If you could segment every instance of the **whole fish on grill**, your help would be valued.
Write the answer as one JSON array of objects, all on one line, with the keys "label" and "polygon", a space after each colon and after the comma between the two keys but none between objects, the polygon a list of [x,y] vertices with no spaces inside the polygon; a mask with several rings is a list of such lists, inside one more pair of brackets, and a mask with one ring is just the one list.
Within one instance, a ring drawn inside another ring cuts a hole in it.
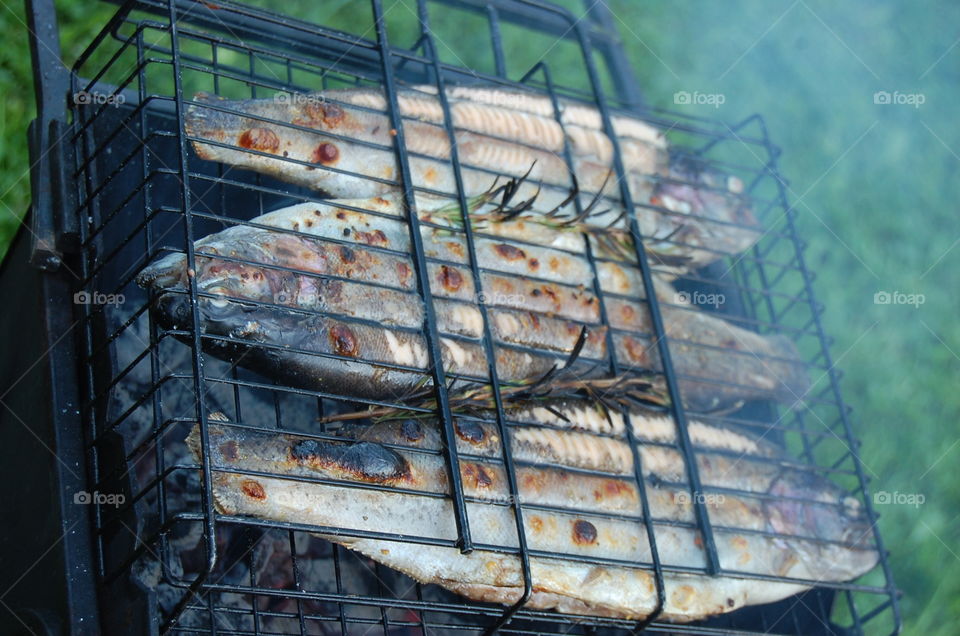
[{"label": "whole fish on grill", "polygon": [[[341,198],[364,198],[397,191],[399,173],[393,148],[394,134],[380,89],[344,89],[286,99],[273,98],[231,101],[200,93],[186,112],[185,128],[199,157],[259,172]],[[599,209],[607,211],[590,219],[598,228],[612,223],[621,226],[618,185],[612,175],[612,143],[602,130],[599,113],[589,106],[563,101],[562,126],[552,115],[551,101],[544,95],[457,86],[450,93],[455,140],[463,175],[464,196],[476,196],[489,189],[497,175],[529,178],[517,194],[520,200],[537,195],[533,206],[543,213],[567,202],[574,182],[563,156],[564,139],[570,144],[575,178],[584,206],[598,193],[605,195]],[[759,239],[761,228],[751,212],[740,179],[712,170],[701,160],[670,152],[659,130],[637,119],[619,115],[613,119],[640,228],[652,252],[690,259],[693,266],[709,263],[727,254],[741,253]],[[414,186],[426,192],[456,194],[456,179],[450,163],[451,142],[443,125],[443,114],[438,98],[419,89],[402,90],[399,101]]]},{"label": "whole fish on grill", "polygon": [[[523,587],[516,526],[500,454],[501,444],[495,425],[461,418],[455,422],[461,456],[460,468],[472,538],[481,547],[466,555],[451,544],[457,538],[439,432],[432,421],[401,420],[377,424],[345,426],[331,437],[306,437],[220,424],[208,426],[214,502],[221,514],[316,526],[318,534],[423,582],[437,584],[473,600],[511,604],[520,597]],[[682,454],[672,446],[676,435],[670,418],[637,410],[629,418],[639,449],[659,556],[664,568],[665,602],[662,618],[678,621],[694,620],[751,605],[776,601],[823,582],[852,580],[875,566],[878,556],[871,543],[871,528],[859,502],[809,468],[791,462],[777,448],[726,429],[695,421],[690,426],[722,574],[714,577],[689,570],[706,567],[705,546],[696,527]],[[642,619],[656,606],[655,578],[649,566],[651,555],[634,474],[632,450],[624,437],[626,422],[616,413],[605,414],[590,403],[556,403],[518,408],[508,416],[524,424],[509,428],[530,562],[533,592],[526,607],[574,613]],[[199,461],[203,448],[197,427],[187,440]],[[751,574],[789,579],[778,581],[747,578]],[[449,546],[416,542],[449,540]]]},{"label": "whole fish on grill", "polygon": [[[137,282],[158,292],[156,312],[163,326],[183,329],[192,325],[192,309],[186,292],[191,275],[198,285],[200,325],[208,351],[291,385],[323,390],[337,389],[372,398],[402,397],[423,380],[430,361],[423,333],[424,309],[418,293],[407,224],[399,214],[398,194],[360,202],[305,203],[276,211],[196,241],[196,272],[189,272],[184,254],[171,254],[144,269]],[[480,303],[487,305],[499,380],[516,381],[534,378],[565,362],[586,328],[587,337],[578,359],[584,373],[606,360],[608,342],[590,264],[584,256],[555,248],[509,241],[499,236],[479,236],[476,245],[482,290],[476,290],[462,234],[424,223],[421,229],[446,373],[484,382],[488,375]],[[747,399],[776,399],[793,404],[805,394],[808,381],[791,342],[783,337],[760,336],[680,303],[667,284],[662,285],[663,309],[685,405],[700,411],[730,406]],[[601,261],[596,267],[612,333],[610,338],[625,369],[658,371],[660,364],[637,267]],[[530,226],[499,230],[514,237],[536,232],[544,239],[544,228]],[[359,212],[359,205],[369,205],[374,212]],[[523,226],[521,220],[501,224]]]}]

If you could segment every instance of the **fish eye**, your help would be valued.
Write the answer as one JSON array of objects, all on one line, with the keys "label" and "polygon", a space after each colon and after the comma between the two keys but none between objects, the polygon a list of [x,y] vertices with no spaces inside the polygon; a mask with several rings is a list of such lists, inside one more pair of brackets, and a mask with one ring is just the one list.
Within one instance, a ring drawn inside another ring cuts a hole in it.
[{"label": "fish eye", "polygon": [[219,308],[225,308],[231,301],[226,297],[229,292],[225,287],[219,286],[207,290],[208,293],[215,296],[208,298],[209,303],[214,307]]}]

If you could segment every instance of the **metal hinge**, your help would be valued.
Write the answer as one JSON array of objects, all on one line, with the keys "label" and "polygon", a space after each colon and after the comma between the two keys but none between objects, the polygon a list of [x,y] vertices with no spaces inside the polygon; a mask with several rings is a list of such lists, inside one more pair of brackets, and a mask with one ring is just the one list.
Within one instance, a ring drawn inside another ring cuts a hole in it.
[{"label": "metal hinge", "polygon": [[73,147],[69,139],[71,126],[60,120],[51,120],[45,131],[38,119],[31,122],[28,130],[31,171],[31,207],[30,220],[31,240],[30,263],[37,268],[51,272],[59,269],[65,254],[78,252],[80,243],[79,220],[77,216],[76,194],[70,169],[74,165],[72,153]]}]

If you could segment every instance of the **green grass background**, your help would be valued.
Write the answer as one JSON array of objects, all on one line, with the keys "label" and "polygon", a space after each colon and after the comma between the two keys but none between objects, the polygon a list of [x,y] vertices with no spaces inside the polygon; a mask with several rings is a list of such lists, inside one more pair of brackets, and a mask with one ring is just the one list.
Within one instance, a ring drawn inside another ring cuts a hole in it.
[{"label": "green grass background", "polygon": [[[924,494],[922,507],[879,505],[881,529],[890,550],[897,584],[903,591],[907,634],[955,634],[960,620],[960,489],[957,485],[960,441],[960,326],[958,308],[960,129],[957,124],[960,4],[947,2],[785,1],[647,3],[616,0],[611,5],[631,31],[623,34],[652,102],[668,104],[676,90],[724,93],[726,101],[716,114],[733,122],[758,111],[765,116],[773,139],[784,148],[782,171],[790,181],[802,233],[809,244],[807,264],[818,274],[814,290],[826,306],[825,329],[837,340],[831,351],[846,374],[842,385],[863,445],[860,455],[876,491]],[[881,290],[924,294],[927,302],[918,308],[873,304],[873,294]],[[873,104],[873,94],[880,90],[922,93],[927,101],[920,107]],[[687,109],[709,116],[711,106]]]},{"label": "green grass background", "polygon": [[[923,506],[880,506],[881,524],[903,600],[907,634],[953,635],[960,617],[960,490],[956,478],[960,452],[960,328],[958,299],[960,132],[956,117],[960,96],[960,4],[948,1],[874,3],[868,0],[727,0],[723,2],[610,0],[633,64],[651,103],[671,107],[675,91],[722,93],[726,101],[718,110],[706,105],[687,107],[686,112],[735,122],[757,111],[765,116],[773,139],[784,148],[781,169],[790,181],[811,268],[817,272],[816,291],[826,306],[825,327],[836,339],[833,355],[844,372],[843,387],[863,443],[861,455],[876,491],[924,494]],[[14,4],[0,7],[0,176],[0,254],[6,248],[30,199],[25,130],[34,113],[31,68],[22,6]],[[113,10],[109,5],[72,0],[57,3],[65,60],[71,62]],[[313,19],[348,27],[368,10],[364,1],[332,0],[304,6]],[[872,296],[880,290],[925,294],[926,303],[919,307],[874,305]],[[455,45],[459,56],[482,58],[484,36],[465,23]],[[880,90],[924,94],[922,107],[873,104],[873,93]],[[523,60],[523,42],[511,49],[511,61]],[[411,17],[401,10],[390,18],[401,23]]]}]

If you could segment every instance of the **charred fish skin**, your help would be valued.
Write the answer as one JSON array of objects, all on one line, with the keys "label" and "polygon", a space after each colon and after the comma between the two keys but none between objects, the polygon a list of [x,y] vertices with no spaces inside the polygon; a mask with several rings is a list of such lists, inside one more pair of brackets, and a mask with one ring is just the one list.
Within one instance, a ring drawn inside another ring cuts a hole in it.
[{"label": "charred fish skin", "polygon": [[[200,298],[198,304],[205,351],[293,387],[339,394],[346,392],[360,398],[404,400],[422,385],[430,364],[425,341],[420,333],[348,321],[275,307],[246,307],[231,300]],[[441,342],[442,363],[450,376],[460,378],[469,383],[487,382],[487,360],[482,346],[476,342],[443,338]],[[545,348],[541,356],[501,346],[495,349],[497,370],[504,381],[517,381],[543,375],[562,360]],[[189,297],[180,292],[169,292],[158,297],[155,309],[159,324],[166,329],[183,330],[192,326]]]},{"label": "charred fish skin", "polygon": [[[409,241],[395,195],[363,201],[300,204],[258,217],[195,242],[200,327],[211,352],[300,387],[327,390],[345,376],[351,389],[368,397],[396,397],[417,383],[430,362],[420,330],[423,325],[422,301],[416,291]],[[600,300],[591,291],[593,272],[586,258],[566,251],[481,236],[475,241],[484,295],[475,290],[462,237],[443,228],[424,227],[423,236],[445,367],[452,373],[485,378],[486,366],[478,340],[484,332],[479,302],[486,304],[498,355],[498,370],[503,380],[522,380],[544,373],[572,350],[584,328],[588,336],[580,357],[586,362],[606,359],[606,330],[600,323]],[[794,348],[786,339],[759,336],[690,307],[676,304],[676,294],[667,283],[657,282],[657,292],[674,352],[684,401],[692,410],[705,411],[751,399],[777,399],[792,404],[807,391],[808,380]],[[603,261],[597,269],[617,353],[625,367],[643,371],[660,370],[642,283],[636,268]],[[154,309],[160,323],[170,328],[191,326],[186,294],[189,280],[186,256],[174,253],[148,266],[137,281],[160,295]],[[377,214],[356,211],[367,203]],[[519,227],[512,234],[529,233]]]},{"label": "charred fish skin", "polygon": [[[375,113],[334,103],[321,96],[312,96],[304,106],[291,106],[272,99],[229,101],[202,94],[195,97],[196,104],[188,110],[185,123],[188,136],[195,137],[194,148],[200,157],[260,172],[282,180],[325,192],[337,198],[363,198],[390,193],[398,188],[398,173],[389,119],[385,113]],[[498,169],[503,169],[512,176],[522,176],[536,162],[531,178],[562,187],[557,194],[572,187],[564,161],[555,154],[471,133],[458,135],[458,146],[463,157],[467,195],[477,195],[488,189]],[[442,127],[413,121],[406,124],[411,167],[415,186],[441,192],[456,193],[455,182],[449,162],[450,144]],[[589,172],[586,182],[601,188],[606,171],[601,165],[585,165]]]},{"label": "charred fish skin", "polygon": [[[270,99],[230,101],[200,94],[186,112],[185,125],[199,157],[251,170],[342,198],[366,198],[397,191],[397,169],[390,126],[381,94],[374,90],[321,93],[295,103]],[[627,179],[640,227],[655,249],[702,264],[748,248],[759,238],[761,228],[751,213],[740,180],[717,173],[695,158],[670,159],[664,145],[622,140]],[[466,197],[487,191],[497,176],[520,177],[529,172],[528,182],[520,188],[517,201],[538,194],[535,209],[545,212],[564,202],[573,183],[554,140],[565,133],[552,118],[460,101],[454,110],[462,113],[456,135]],[[402,92],[401,107],[405,114],[413,187],[456,196],[456,179],[449,163],[450,141],[436,114],[439,104],[434,97]],[[611,197],[602,207],[617,208],[617,187],[610,175],[611,156],[583,138],[606,138],[601,130],[573,126],[574,170],[585,207],[598,191]],[[617,220],[618,212],[593,219],[599,227]],[[645,152],[630,152],[637,144],[647,144]],[[672,237],[664,244],[655,244],[656,237]],[[518,139],[534,143],[533,147],[514,143]],[[538,134],[544,127],[552,129],[550,134]],[[650,129],[636,119],[635,126]]]},{"label": "charred fish skin", "polygon": [[[384,425],[345,427],[335,438],[323,440],[255,431],[238,426],[210,425],[214,498],[221,512],[339,529],[337,535],[326,537],[427,583],[436,583],[473,599],[508,603],[523,591],[518,559],[506,554],[482,550],[465,556],[453,547],[417,545],[415,538],[455,540],[449,499],[409,494],[409,490],[436,495],[448,489],[442,457],[434,450],[440,436],[431,422],[394,422]],[[653,523],[665,572],[667,599],[665,619],[687,621],[757,603],[778,600],[809,587],[815,581],[840,581],[854,578],[874,567],[878,556],[869,543],[870,528],[857,502],[848,501],[840,489],[819,477],[751,470],[724,482],[734,487],[752,479],[754,492],[773,487],[773,494],[790,498],[770,500],[744,491],[716,498],[710,507],[722,568],[742,574],[713,577],[669,572],[669,567],[704,567],[703,546],[697,540],[689,498],[682,486],[663,485],[662,475],[684,471],[677,456],[670,467],[644,466]],[[585,453],[600,460],[595,470],[611,469],[609,476],[571,472],[562,466],[581,461],[568,453],[544,455],[537,445],[517,437],[525,428],[511,429],[511,445],[518,459],[517,475],[530,549],[556,553],[558,557],[531,559],[535,593],[530,606],[605,616],[641,617],[653,610],[655,597],[651,572],[622,565],[599,565],[563,559],[563,555],[595,557],[630,563],[649,561],[635,483],[599,452]],[[517,545],[501,464],[462,458],[460,466],[475,540],[508,548]],[[698,422],[693,441],[707,456],[744,443],[735,434]],[[557,450],[592,444],[591,437],[563,440],[571,431],[552,430],[550,446]],[[630,414],[635,430],[662,427],[651,416],[639,412]],[[772,575],[806,580],[812,583],[774,583],[746,578],[743,574]],[[358,538],[351,531],[393,534],[412,540]],[[196,428],[188,441],[195,454],[202,452]],[[353,484],[383,485],[387,490],[358,490]],[[579,411],[570,405],[559,405],[570,416]],[[477,440],[475,432],[461,432],[461,437]],[[302,478],[332,480],[324,483],[298,481]],[[252,476],[242,471],[256,471],[276,476]]]},{"label": "charred fish skin", "polygon": [[[687,423],[703,487],[721,492],[736,491],[731,500],[711,508],[711,522],[718,526],[772,531],[785,536],[807,536],[852,546],[864,544],[871,530],[863,507],[838,486],[790,460],[779,447],[723,426],[692,420]],[[607,473],[628,479],[634,474],[633,457],[625,432],[628,423],[640,445],[639,452],[645,475],[658,485],[649,497],[653,519],[693,522],[686,486],[685,460],[676,447],[676,428],[670,416],[636,408],[626,416],[586,401],[568,400],[544,404],[512,405],[506,413],[510,423],[512,455],[523,471],[529,465],[548,470],[562,466]],[[439,452],[442,448],[438,427],[415,420],[397,420],[375,424],[347,424],[336,434],[347,439],[391,445],[402,444],[418,449]],[[502,449],[493,413],[482,420],[460,417],[454,422],[458,452],[464,457],[498,458]],[[630,511],[639,515],[637,495],[631,484],[626,492],[622,483],[605,480],[597,485],[585,476],[594,497],[568,499],[600,505],[629,493]],[[834,566],[827,546],[819,557],[821,572],[833,572],[830,581],[854,577],[855,567]]]},{"label": "charred fish skin", "polygon": [[[293,386],[324,391],[349,389],[352,394],[375,399],[404,397],[420,384],[431,364],[424,339],[422,301],[413,290],[411,259],[248,226],[237,226],[197,242],[194,279],[201,293],[196,304],[206,351]],[[504,382],[540,376],[562,362],[579,338],[582,326],[573,321],[507,308],[491,311],[497,370]],[[434,269],[441,297],[434,300],[441,337],[441,361],[449,374],[483,382],[487,376],[487,360],[481,343],[482,321],[477,304],[461,302],[470,274],[442,264]],[[139,283],[158,292],[152,311],[159,324],[167,329],[181,330],[193,327],[190,299],[186,292],[190,278],[185,255],[171,254],[140,273]],[[605,357],[604,329],[596,325],[583,343],[584,361]]]}]

